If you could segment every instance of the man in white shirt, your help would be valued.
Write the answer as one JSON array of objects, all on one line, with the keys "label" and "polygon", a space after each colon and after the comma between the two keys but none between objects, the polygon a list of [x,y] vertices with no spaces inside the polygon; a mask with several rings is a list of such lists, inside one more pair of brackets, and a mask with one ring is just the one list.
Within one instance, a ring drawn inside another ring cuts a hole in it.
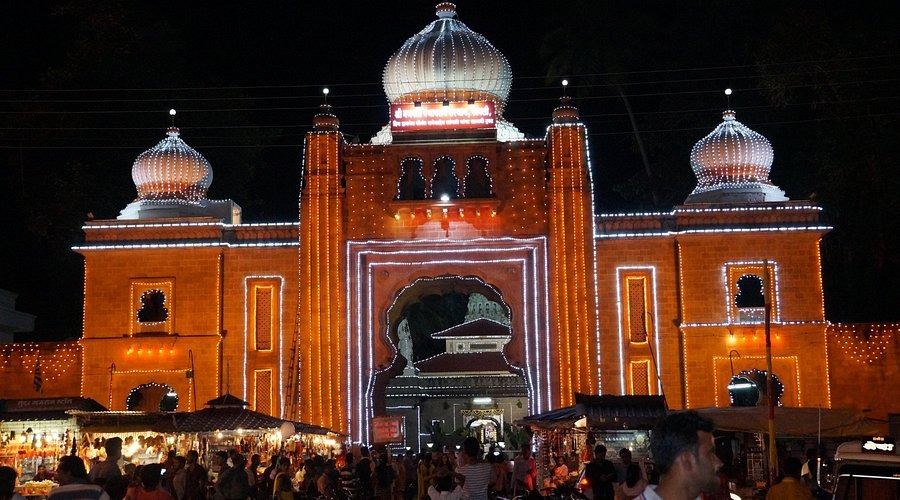
[{"label": "man in white shirt", "polygon": [[488,485],[490,481],[492,469],[491,464],[482,460],[482,451],[481,446],[476,437],[468,437],[463,442],[461,458],[461,463],[456,468],[455,472],[461,483],[464,491],[464,497],[470,500],[487,500],[488,496]]}]

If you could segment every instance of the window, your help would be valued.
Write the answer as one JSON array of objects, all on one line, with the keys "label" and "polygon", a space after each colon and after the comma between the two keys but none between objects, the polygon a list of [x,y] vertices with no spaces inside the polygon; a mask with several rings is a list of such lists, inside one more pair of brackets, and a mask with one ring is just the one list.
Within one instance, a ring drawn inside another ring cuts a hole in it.
[{"label": "window", "polygon": [[401,162],[400,177],[398,184],[397,200],[422,200],[426,198],[425,183],[425,179],[422,172],[423,166],[421,159],[409,157],[405,159]]},{"label": "window", "polygon": [[458,198],[459,192],[459,181],[455,172],[455,163],[451,157],[441,157],[435,162],[434,169],[434,173],[431,184],[431,199],[443,199],[445,196],[450,199],[454,199]]},{"label": "window", "polygon": [[165,294],[160,290],[159,289],[148,290],[141,294],[140,301],[141,305],[137,313],[137,321],[141,323],[160,323],[165,322],[168,318],[168,311],[165,306],[166,300]]},{"label": "window", "polygon": [[281,334],[281,293],[283,280],[276,276],[258,276],[246,278],[245,301],[246,326],[245,335],[248,349],[252,349],[256,351],[271,351],[276,347],[274,344]]},{"label": "window", "polygon": [[640,361],[633,361],[630,363],[631,373],[631,395],[650,395],[650,364],[649,360],[642,360]]},{"label": "window", "polygon": [[169,335],[174,334],[175,303],[174,288],[174,278],[157,278],[155,279],[132,279],[130,290],[129,335]]},{"label": "window", "polygon": [[647,329],[646,290],[646,281],[645,277],[630,277],[626,279],[626,289],[628,305],[628,316],[627,321],[629,338],[631,342],[639,343],[642,342],[647,342]]},{"label": "window", "polygon": [[273,307],[273,286],[255,286],[254,309],[254,315],[255,319],[254,330],[255,346],[256,350],[272,350],[274,308]]},{"label": "window", "polygon": [[271,415],[274,407],[273,400],[273,373],[271,369],[264,370],[254,370],[254,410],[260,413]]},{"label": "window", "polygon": [[467,198],[488,198],[493,196],[492,190],[491,179],[487,170],[487,159],[481,156],[473,156],[467,162],[467,166],[466,175],[464,179],[464,196]]},{"label": "window", "polygon": [[[780,316],[777,306],[777,264],[770,262],[749,262],[745,263],[726,263],[725,269],[728,315],[728,322],[742,324],[758,324],[765,321],[765,301],[767,297],[772,307],[772,321],[780,321]],[[768,266],[768,280],[765,279]]]}]

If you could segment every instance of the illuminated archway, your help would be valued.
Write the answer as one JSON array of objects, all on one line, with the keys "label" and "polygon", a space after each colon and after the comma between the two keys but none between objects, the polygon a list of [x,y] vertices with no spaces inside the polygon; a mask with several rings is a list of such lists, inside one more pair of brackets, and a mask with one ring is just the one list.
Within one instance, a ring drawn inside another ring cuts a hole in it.
[{"label": "illuminated archway", "polygon": [[150,382],[135,387],[131,390],[126,398],[126,410],[154,412],[160,411],[169,412],[175,411],[178,407],[179,399],[178,395],[172,387],[168,385]]}]

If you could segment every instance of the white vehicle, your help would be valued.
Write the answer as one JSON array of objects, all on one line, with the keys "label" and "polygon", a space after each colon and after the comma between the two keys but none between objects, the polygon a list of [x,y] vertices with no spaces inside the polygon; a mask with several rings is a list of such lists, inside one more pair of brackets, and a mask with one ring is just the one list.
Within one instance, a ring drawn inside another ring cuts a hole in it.
[{"label": "white vehicle", "polygon": [[839,445],[835,453],[834,500],[879,500],[886,499],[895,500],[900,499],[900,457],[892,440],[880,437],[862,441],[845,442]]}]

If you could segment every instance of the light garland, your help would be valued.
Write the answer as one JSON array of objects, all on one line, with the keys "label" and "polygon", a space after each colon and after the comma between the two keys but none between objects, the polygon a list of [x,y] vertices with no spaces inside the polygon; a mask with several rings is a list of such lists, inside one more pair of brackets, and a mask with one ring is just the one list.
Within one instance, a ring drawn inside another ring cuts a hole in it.
[{"label": "light garland", "polygon": [[[140,401],[133,401],[143,389],[152,388],[160,388],[166,390],[166,395],[159,401],[159,411],[176,411],[179,404],[179,399],[174,389],[170,385],[153,382],[147,382],[133,388],[126,397],[126,410],[133,410],[134,408]],[[170,398],[174,398],[174,408],[168,409],[163,409],[162,404],[166,397]],[[124,372],[116,372],[119,373],[126,373]]]},{"label": "light garland", "polygon": [[895,340],[900,334],[900,324],[894,323],[892,324],[830,324],[827,330],[827,334],[834,339],[844,356],[857,363],[866,366],[881,364],[887,359],[888,348],[894,344]]},{"label": "light garland", "polygon": [[727,324],[762,322],[762,318],[745,322],[740,320],[738,308],[735,302],[735,298],[740,291],[737,287],[737,283],[740,278],[747,275],[762,276],[768,271],[768,280],[761,280],[770,284],[770,290],[762,290],[764,297],[768,295],[772,308],[772,314],[771,323],[781,323],[780,276],[779,264],[775,260],[771,261],[739,261],[723,263],[722,272],[726,303],[726,320]]},{"label": "light garland", "polygon": [[757,233],[806,231],[821,232],[826,232],[832,230],[834,226],[786,226],[782,227],[759,227],[751,228],[741,227],[710,229],[691,229],[675,231],[641,232],[606,234],[601,234],[595,237],[598,239],[612,239],[633,238],[656,237],[669,237],[681,235],[698,234],[717,234],[740,233]]},{"label": "light garland", "polygon": [[690,155],[690,163],[698,182],[695,193],[728,187],[751,187],[759,185],[771,185],[768,177],[773,159],[773,148],[767,139],[735,120],[735,111],[728,110],[723,113],[723,122],[713,131],[694,145]]}]

